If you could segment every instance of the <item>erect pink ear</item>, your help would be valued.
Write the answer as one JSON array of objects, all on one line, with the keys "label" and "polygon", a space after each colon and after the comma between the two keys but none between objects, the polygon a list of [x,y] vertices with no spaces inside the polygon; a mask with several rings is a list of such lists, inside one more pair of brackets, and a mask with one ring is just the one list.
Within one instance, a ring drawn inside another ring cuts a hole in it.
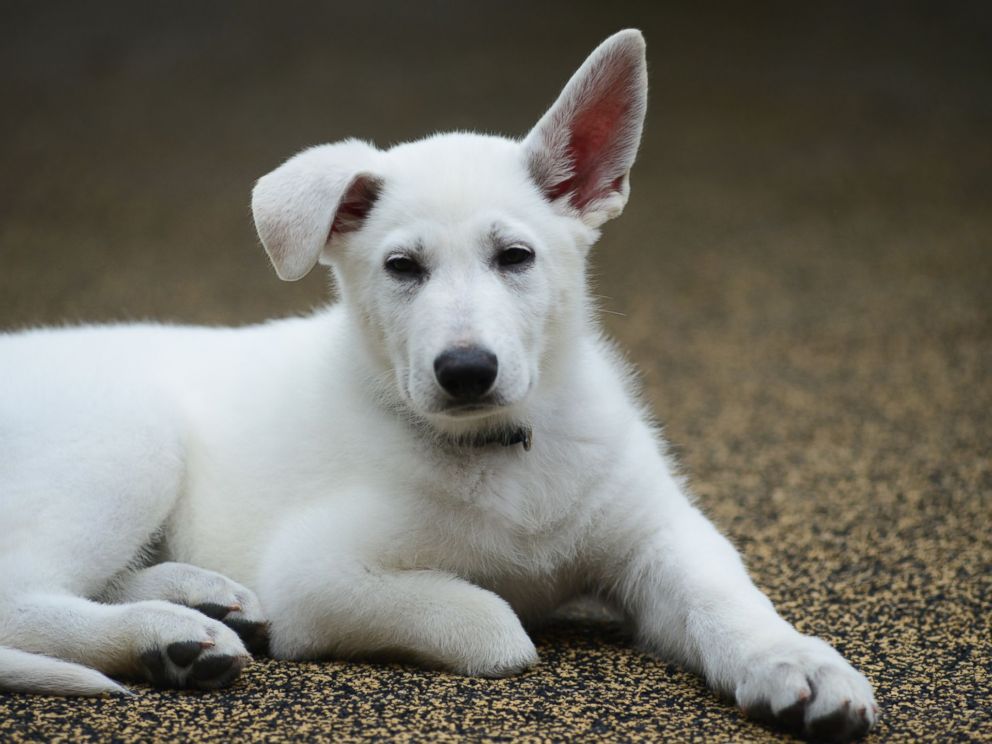
[{"label": "erect pink ear", "polygon": [[644,40],[639,30],[629,29],[613,35],[596,48],[570,80],[555,103],[528,135],[523,143],[531,175],[548,198],[553,201],[561,199],[589,225],[595,227],[621,213],[629,193],[628,175],[636,156],[646,111],[647,77]]},{"label": "erect pink ear", "polygon": [[298,154],[257,182],[252,195],[252,209],[257,231],[278,275],[285,280],[296,280],[306,275],[317,262],[324,248],[351,232],[358,230],[374,205],[382,186],[381,179],[373,173],[380,152],[370,145],[356,140],[348,140],[335,144],[315,147]]}]

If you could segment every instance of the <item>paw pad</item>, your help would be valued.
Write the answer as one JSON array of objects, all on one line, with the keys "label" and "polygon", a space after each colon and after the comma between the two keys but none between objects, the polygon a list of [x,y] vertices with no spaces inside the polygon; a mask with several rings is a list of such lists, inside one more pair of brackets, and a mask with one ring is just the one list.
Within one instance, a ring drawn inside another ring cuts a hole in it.
[{"label": "paw pad", "polygon": [[170,644],[165,651],[172,662],[179,667],[188,667],[201,653],[206,648],[214,644],[207,644],[195,641],[185,641]]},{"label": "paw pad", "polygon": [[201,603],[192,608],[210,618],[221,621],[231,613],[239,611],[241,608],[237,605],[223,605],[215,603]]}]

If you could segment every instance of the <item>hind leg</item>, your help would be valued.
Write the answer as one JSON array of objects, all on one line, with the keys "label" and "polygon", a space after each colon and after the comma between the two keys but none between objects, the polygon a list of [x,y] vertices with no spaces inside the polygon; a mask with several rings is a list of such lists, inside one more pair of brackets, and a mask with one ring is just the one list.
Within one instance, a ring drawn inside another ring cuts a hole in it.
[{"label": "hind leg", "polygon": [[126,573],[114,581],[108,590],[101,595],[102,600],[117,603],[162,600],[192,608],[209,617],[222,622],[238,634],[248,650],[255,654],[266,653],[268,645],[268,627],[259,602],[254,592],[218,573],[187,564],[174,562],[165,562],[140,570]]},{"label": "hind leg", "polygon": [[48,593],[31,593],[9,600],[0,616],[0,645],[31,653],[43,654],[90,667],[108,675],[128,679],[146,679],[157,686],[211,689],[225,685],[237,677],[250,658],[236,633],[221,623],[193,610],[164,602],[148,601],[117,605],[102,604],[74,596]]},{"label": "hind leg", "polygon": [[47,406],[0,406],[0,578],[0,646],[73,662],[113,675],[146,678],[161,685],[215,687],[232,680],[244,665],[248,654],[234,631],[196,611],[163,602],[136,602],[114,606],[84,599],[104,594],[112,579],[137,562],[174,507],[182,490],[184,463],[181,433],[166,408],[124,389],[79,400],[61,389],[53,391]]},{"label": "hind leg", "polygon": [[59,399],[57,390],[48,406],[37,402],[26,411],[0,401],[0,536],[0,607],[5,596],[41,590],[92,597],[98,595],[113,577],[138,561],[176,505],[183,487],[185,460],[181,428],[161,405],[115,398],[76,400],[69,396]]}]

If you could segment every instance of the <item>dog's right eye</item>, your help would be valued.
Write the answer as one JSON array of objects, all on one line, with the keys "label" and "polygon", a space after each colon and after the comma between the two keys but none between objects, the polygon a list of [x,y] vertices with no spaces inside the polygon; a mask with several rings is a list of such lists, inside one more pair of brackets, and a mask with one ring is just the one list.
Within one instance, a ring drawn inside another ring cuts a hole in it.
[{"label": "dog's right eye", "polygon": [[403,255],[395,255],[388,258],[385,263],[386,270],[395,277],[403,279],[419,279],[425,274],[424,270],[420,263],[411,257]]}]

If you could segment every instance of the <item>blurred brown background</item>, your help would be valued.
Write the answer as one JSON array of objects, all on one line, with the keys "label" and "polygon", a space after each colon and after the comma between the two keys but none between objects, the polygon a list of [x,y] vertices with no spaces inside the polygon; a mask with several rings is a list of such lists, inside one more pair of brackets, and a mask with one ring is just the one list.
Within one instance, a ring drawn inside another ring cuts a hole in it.
[{"label": "blurred brown background", "polygon": [[[252,181],[303,147],[356,134],[384,146],[439,130],[466,128],[521,135],[535,122],[582,59],[606,35],[625,26],[640,26],[650,46],[651,106],[628,210],[607,229],[593,260],[606,325],[643,371],[647,392],[688,470],[703,506],[743,549],[757,580],[803,630],[825,635],[870,673],[887,714],[884,737],[926,738],[938,729],[969,735],[988,733],[989,654],[992,552],[992,5],[985,2],[642,4],[580,3],[6,2],[0,8],[0,326],[148,318],[187,322],[242,323],[307,309],[325,300],[326,281],[319,271],[294,286],[278,282],[253,234],[248,204]],[[617,694],[629,713],[644,705],[641,734],[677,736],[686,724],[717,736],[745,725],[687,677],[654,667],[627,647],[591,648],[590,659],[626,659],[647,676],[621,681],[594,674],[583,688],[595,704]],[[553,706],[551,717],[482,721],[483,729],[577,733],[583,725]],[[544,673],[556,678],[577,661],[553,656],[575,629],[546,637]],[[667,697],[684,701],[688,712],[651,717]],[[276,664],[247,682],[265,689]],[[635,735],[607,715],[613,734]]]}]

